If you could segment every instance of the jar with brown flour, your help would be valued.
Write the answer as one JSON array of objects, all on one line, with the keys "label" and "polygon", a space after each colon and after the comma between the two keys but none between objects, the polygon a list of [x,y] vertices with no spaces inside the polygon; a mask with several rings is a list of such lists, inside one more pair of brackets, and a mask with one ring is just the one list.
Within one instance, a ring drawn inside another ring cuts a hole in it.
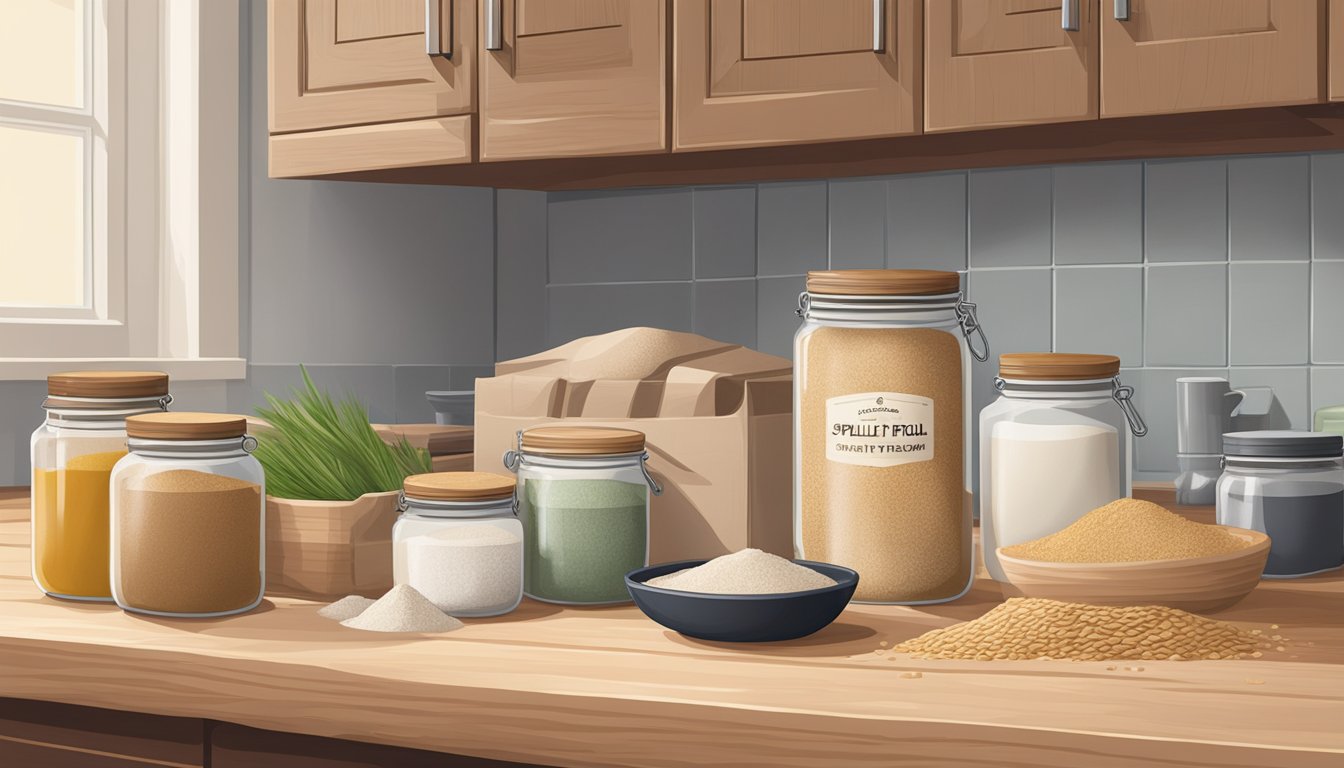
[{"label": "jar with brown flour", "polygon": [[797,312],[804,321],[795,338],[795,546],[800,557],[839,564],[858,570],[860,578],[855,601],[912,604],[943,602],[958,598],[969,589],[973,574],[971,479],[966,453],[970,426],[970,356],[986,361],[989,346],[975,316],[975,306],[963,300],[958,273],[922,270],[811,271]]},{"label": "jar with brown flour", "polygon": [[159,413],[129,417],[126,426],[130,453],[115,465],[110,479],[111,515],[111,588],[117,604],[127,611],[170,617],[213,617],[245,612],[259,605],[264,591],[264,474],[260,463],[250,455],[257,442],[245,433],[246,419],[240,416],[198,413]]}]

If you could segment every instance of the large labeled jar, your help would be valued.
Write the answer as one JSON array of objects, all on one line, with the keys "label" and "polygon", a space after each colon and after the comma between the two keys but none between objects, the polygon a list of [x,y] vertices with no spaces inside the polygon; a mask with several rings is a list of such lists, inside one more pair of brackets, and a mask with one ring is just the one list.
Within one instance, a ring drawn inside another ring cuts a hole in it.
[{"label": "large labeled jar", "polygon": [[1271,542],[1264,577],[1290,578],[1315,574],[1344,567],[1344,437],[1331,433],[1291,431],[1250,431],[1224,434],[1224,470],[1217,484],[1216,516],[1219,524],[1257,530],[1268,535]]},{"label": "large labeled jar", "polygon": [[66,372],[49,376],[45,422],[31,435],[30,448],[32,475],[31,507],[32,521],[32,578],[46,595],[67,599],[112,602],[109,574],[109,479],[114,465],[126,454],[126,417],[165,410],[170,402],[168,375],[158,372]]},{"label": "large labeled jar", "polygon": [[199,413],[168,413],[133,416],[126,421],[130,453],[115,465],[111,479],[111,588],[117,604],[127,611],[171,617],[213,617],[245,612],[259,605],[264,591],[264,472],[259,462],[250,455],[257,442],[245,434],[246,418],[239,416]]},{"label": "large labeled jar", "polygon": [[969,590],[973,574],[970,465],[965,454],[970,434],[970,336],[977,336],[976,359],[987,360],[988,346],[974,314],[974,305],[963,301],[957,273],[920,270],[812,271],[798,305],[804,323],[795,336],[795,547],[800,557],[848,566],[861,574],[855,599],[864,602],[919,604],[953,600]]},{"label": "large labeled jar", "polygon": [[410,585],[449,615],[471,617],[496,616],[516,609],[523,595],[523,527],[513,508],[515,481],[513,477],[483,472],[446,472],[409,476],[404,481],[400,507],[401,515],[392,529],[394,583]]},{"label": "large labeled jar", "polygon": [[1058,353],[1012,353],[1001,355],[999,377],[994,381],[1000,397],[980,413],[980,523],[984,561],[990,577],[1000,582],[1007,580],[995,550],[1049,535],[1067,527],[1089,511],[1131,494],[1132,438],[1148,431],[1131,400],[1133,390],[1119,381],[1120,359],[1110,355]]},{"label": "large labeled jar", "polygon": [[630,597],[623,578],[629,572],[647,565],[650,491],[660,495],[661,489],[646,469],[645,435],[638,431],[604,427],[538,427],[518,433],[517,449],[504,455],[505,466],[517,473],[517,507],[525,538],[524,592],[531,598],[554,603],[591,605],[628,602]]}]

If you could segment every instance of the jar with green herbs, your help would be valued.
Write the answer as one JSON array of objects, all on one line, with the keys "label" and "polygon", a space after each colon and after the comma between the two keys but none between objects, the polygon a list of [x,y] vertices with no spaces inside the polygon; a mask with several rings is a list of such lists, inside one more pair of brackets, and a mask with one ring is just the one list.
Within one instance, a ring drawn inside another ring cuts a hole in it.
[{"label": "jar with green herbs", "polygon": [[524,532],[524,593],[532,598],[550,603],[594,605],[628,602],[630,597],[624,583],[624,574],[648,564],[649,494],[661,494],[661,488],[646,470],[645,435],[639,431],[602,427],[538,427],[518,433],[518,447],[504,456],[505,465],[517,474],[516,504]]}]

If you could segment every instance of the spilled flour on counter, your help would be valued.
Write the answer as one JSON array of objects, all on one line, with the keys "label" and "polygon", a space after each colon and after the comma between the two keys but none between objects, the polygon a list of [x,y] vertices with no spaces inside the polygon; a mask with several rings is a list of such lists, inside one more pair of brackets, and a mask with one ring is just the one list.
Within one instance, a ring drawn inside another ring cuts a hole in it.
[{"label": "spilled flour on counter", "polygon": [[672,590],[713,594],[774,594],[804,591],[834,586],[837,582],[829,577],[781,557],[755,549],[749,548],[713,559],[701,565],[647,580],[647,585]]},{"label": "spilled flour on counter", "polygon": [[403,584],[395,586],[387,593],[357,616],[341,622],[342,626],[368,631],[383,632],[448,632],[461,628],[465,625],[459,620],[444,613],[423,595],[412,587]]},{"label": "spilled flour on counter", "polygon": [[369,607],[374,604],[375,600],[358,595],[349,595],[318,610],[318,614],[325,618],[337,621],[344,621],[360,615]]}]

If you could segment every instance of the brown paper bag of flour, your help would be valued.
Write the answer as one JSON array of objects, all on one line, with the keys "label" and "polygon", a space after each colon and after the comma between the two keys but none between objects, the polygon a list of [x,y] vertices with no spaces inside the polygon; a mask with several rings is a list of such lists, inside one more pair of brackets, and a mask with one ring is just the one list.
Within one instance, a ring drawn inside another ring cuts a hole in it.
[{"label": "brown paper bag of flour", "polygon": [[651,501],[650,559],[653,563],[713,557],[750,546],[792,558],[792,380],[789,360],[690,334],[647,328],[634,328],[581,339],[546,352],[497,364],[495,377],[476,380],[475,468],[480,471],[505,472],[501,456],[514,445],[517,431],[550,423],[591,424],[635,429],[647,434],[649,469],[665,490]]}]

